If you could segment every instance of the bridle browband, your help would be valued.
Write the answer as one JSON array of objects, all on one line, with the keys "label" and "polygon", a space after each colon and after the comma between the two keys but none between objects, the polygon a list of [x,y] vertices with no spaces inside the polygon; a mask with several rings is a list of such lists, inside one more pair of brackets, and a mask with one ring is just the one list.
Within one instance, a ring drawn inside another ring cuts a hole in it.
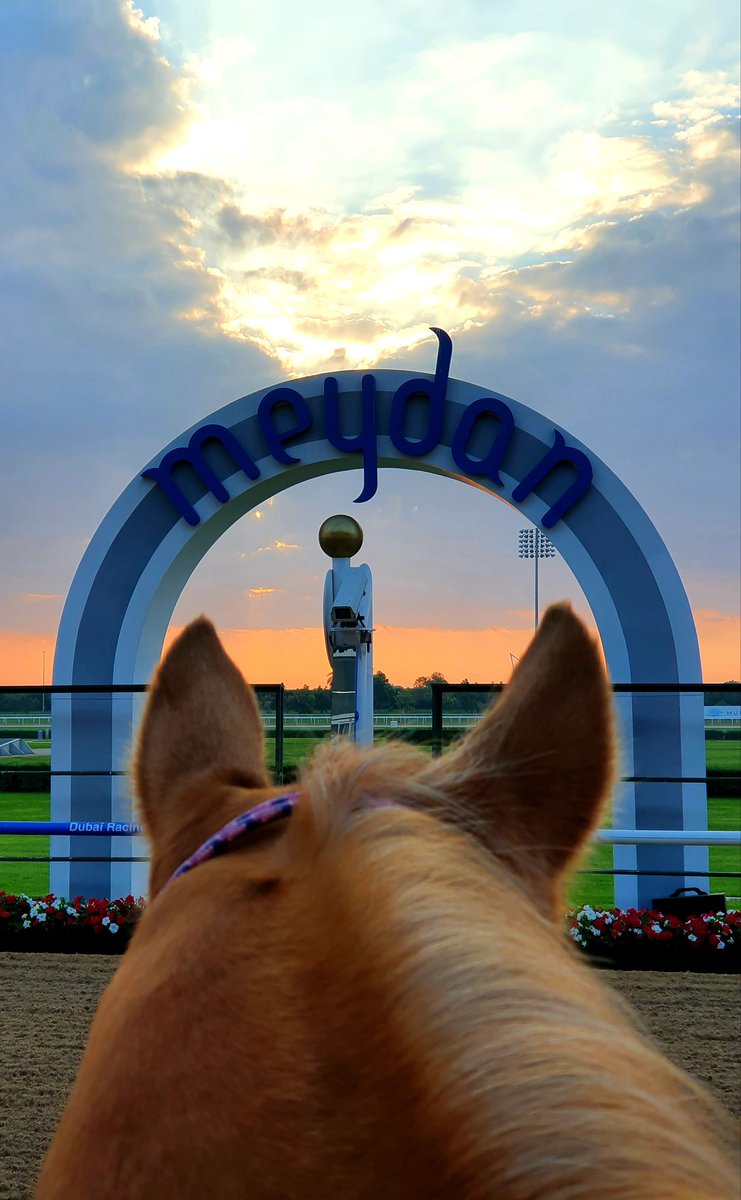
[{"label": "bridle browband", "polygon": [[298,791],[281,796],[274,797],[237,816],[206,841],[178,867],[165,884],[162,890],[177,878],[210,859],[221,856],[228,851],[232,842],[251,830],[289,817],[298,803],[300,796]]}]

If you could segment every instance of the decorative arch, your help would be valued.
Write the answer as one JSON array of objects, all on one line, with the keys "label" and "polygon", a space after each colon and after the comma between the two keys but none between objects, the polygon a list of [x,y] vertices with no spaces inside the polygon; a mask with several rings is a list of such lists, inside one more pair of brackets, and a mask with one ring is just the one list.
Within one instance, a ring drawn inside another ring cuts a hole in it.
[{"label": "decorative arch", "polygon": [[[488,389],[447,377],[445,334],[435,330],[441,345],[436,376],[415,377],[403,371],[345,372],[291,381],[290,387],[266,388],[226,405],[180,435],[129,484],[104,519],[88,547],[72,582],[61,620],[54,666],[55,685],[116,685],[147,680],[158,661],[169,622],[180,592],[204,555],[232,523],[286,488],[335,471],[364,468],[363,501],[374,493],[377,468],[411,469],[437,473],[492,492],[518,509],[529,522],[543,526],[580,583],[597,622],[611,676],[616,682],[677,684],[702,678],[697,638],[688,598],[667,548],[639,503],[611,470],[573,436],[536,411]],[[624,695],[618,699],[623,733],[623,773],[638,780],[621,793],[621,824],[641,828],[705,828],[705,786],[677,781],[705,775],[702,696],[672,693]],[[53,701],[52,820],[130,821],[131,803],[125,777],[110,774],[124,769],[141,700],[130,695],[74,694]],[[113,896],[144,891],[145,867],[120,861],[83,863],[79,857],[135,854],[127,838],[52,838],[52,854],[71,854],[72,864],[52,864],[52,889],[58,893]],[[644,846],[615,848],[616,866],[673,872],[675,876],[619,880],[620,904],[643,903],[662,890],[693,882],[692,871],[708,870],[705,847]],[[658,775],[668,783],[642,782]]]}]

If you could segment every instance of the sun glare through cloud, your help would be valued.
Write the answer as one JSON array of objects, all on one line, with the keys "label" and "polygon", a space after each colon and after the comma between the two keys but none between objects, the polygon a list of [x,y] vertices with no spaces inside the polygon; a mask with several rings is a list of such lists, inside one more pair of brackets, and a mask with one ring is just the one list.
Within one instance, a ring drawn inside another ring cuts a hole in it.
[{"label": "sun glare through cloud", "polygon": [[[536,78],[550,49],[564,53],[564,38],[534,34],[458,44],[413,56],[403,80],[386,80],[371,121],[351,94],[340,103],[306,97],[299,112],[290,95],[266,109],[257,123],[247,98],[257,102],[264,65],[254,42],[244,38],[186,66],[199,85],[181,140],[152,155],[141,183],[154,197],[165,194],[187,215],[183,262],[210,272],[216,284],[210,309],[184,313],[182,317],[259,346],[291,373],[305,373],[324,365],[364,367],[409,349],[425,339],[433,321],[456,334],[497,318],[503,304],[514,301],[525,319],[540,316],[543,304],[560,304],[562,318],[584,313],[604,316],[625,314],[631,297],[596,294],[575,305],[563,301],[553,274],[546,294],[533,306],[523,295],[522,273],[535,265],[576,258],[613,224],[651,212],[699,206],[708,194],[707,171],[733,145],[738,86],[729,73],[692,71],[662,82],[673,94],[657,100],[632,60],[588,39],[567,46],[574,69],[584,71],[583,96],[570,71],[556,70],[551,80]],[[606,112],[598,99],[593,56],[627,76],[614,105]],[[454,142],[433,139],[433,119],[444,85],[450,86]],[[347,180],[359,146],[374,163],[372,187]],[[415,178],[421,147],[425,145],[441,178],[422,184]],[[252,81],[237,88],[233,77],[247,70]],[[512,141],[522,137],[529,153],[517,153]]]}]

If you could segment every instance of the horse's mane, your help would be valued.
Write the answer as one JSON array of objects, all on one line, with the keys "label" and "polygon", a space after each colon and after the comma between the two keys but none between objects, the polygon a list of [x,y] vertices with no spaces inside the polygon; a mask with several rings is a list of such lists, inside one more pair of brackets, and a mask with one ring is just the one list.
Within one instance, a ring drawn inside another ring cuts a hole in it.
[{"label": "horse's mane", "polygon": [[[426,1121],[435,1126],[466,1197],[490,1196],[486,1181],[495,1178],[507,1197],[638,1197],[678,1200],[733,1194],[734,1180],[729,1171],[724,1192],[717,1191],[724,1169],[714,1145],[718,1128],[728,1128],[728,1119],[702,1088],[666,1060],[633,1027],[625,1007],[602,987],[559,928],[533,905],[526,887],[514,888],[511,872],[469,835],[433,816],[442,802],[434,783],[427,779],[419,751],[398,744],[361,754],[344,742],[320,748],[301,781],[310,797],[310,818],[297,833],[306,843],[294,860],[312,863],[312,877],[332,890],[331,904],[340,905],[351,942],[392,1026],[398,1054],[419,1077],[413,1090],[425,1096]],[[589,1174],[599,1162],[601,1180]]]}]

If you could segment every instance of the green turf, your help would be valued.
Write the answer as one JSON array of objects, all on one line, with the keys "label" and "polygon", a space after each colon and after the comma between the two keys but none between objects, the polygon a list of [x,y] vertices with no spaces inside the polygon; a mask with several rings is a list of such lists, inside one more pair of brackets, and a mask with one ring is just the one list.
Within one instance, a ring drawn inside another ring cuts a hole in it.
[{"label": "green turf", "polygon": [[708,770],[720,770],[735,774],[741,774],[741,737],[734,740],[706,740],[706,761]]},{"label": "green turf", "polygon": [[[294,768],[306,761],[320,744],[323,739],[310,737],[284,738],[284,768]],[[265,749],[266,761],[272,771],[274,760],[274,739],[266,737]],[[329,738],[329,731],[326,736]]]},{"label": "green turf", "polygon": [[21,756],[9,756],[0,758],[0,771],[19,766],[28,768],[28,764],[33,763],[34,767],[44,771],[50,769],[50,756],[44,755],[23,755]]},{"label": "green turf", "polygon": [[[728,898],[733,898],[734,905],[738,907],[741,900],[741,879],[723,877],[722,871],[741,872],[741,847],[735,846],[726,847],[710,847],[710,869],[719,873],[711,878],[709,890],[725,892]],[[741,830],[741,798],[732,797],[712,798],[708,802],[708,828],[712,830]]]},{"label": "green turf", "polygon": [[[0,862],[0,889],[11,894],[21,892],[33,896],[43,896],[49,892],[49,863],[12,863]],[[20,793],[0,793],[0,817],[4,820],[50,820],[50,793],[24,792]],[[28,855],[49,856],[49,836],[34,836],[0,835],[0,856]]]}]

